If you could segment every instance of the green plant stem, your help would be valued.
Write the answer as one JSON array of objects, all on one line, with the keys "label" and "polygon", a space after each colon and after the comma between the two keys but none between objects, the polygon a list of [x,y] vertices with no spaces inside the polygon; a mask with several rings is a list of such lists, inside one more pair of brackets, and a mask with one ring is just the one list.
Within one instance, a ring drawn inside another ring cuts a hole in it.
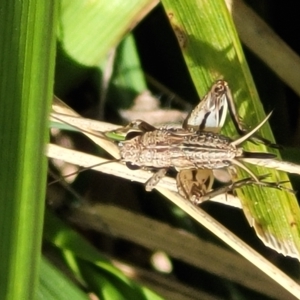
[{"label": "green plant stem", "polygon": [[1,238],[0,251],[0,299],[34,299],[38,280],[44,209],[45,187],[47,167],[44,152],[47,136],[48,114],[53,91],[53,85],[56,42],[55,38],[58,1],[23,0],[3,0],[0,5],[0,105],[0,158],[1,162],[0,175],[0,234]]}]

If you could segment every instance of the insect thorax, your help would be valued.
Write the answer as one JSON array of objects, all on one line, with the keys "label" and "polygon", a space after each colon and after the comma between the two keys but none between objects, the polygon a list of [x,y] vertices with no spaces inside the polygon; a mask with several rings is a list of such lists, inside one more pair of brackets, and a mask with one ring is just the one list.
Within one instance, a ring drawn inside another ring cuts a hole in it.
[{"label": "insect thorax", "polygon": [[237,148],[231,144],[231,139],[221,135],[208,132],[197,132],[180,128],[162,128],[139,135],[129,140],[118,143],[123,161],[141,167],[165,168],[174,167],[178,169],[185,169],[198,168],[209,169],[222,168],[231,165],[231,160],[241,154],[241,148]]}]

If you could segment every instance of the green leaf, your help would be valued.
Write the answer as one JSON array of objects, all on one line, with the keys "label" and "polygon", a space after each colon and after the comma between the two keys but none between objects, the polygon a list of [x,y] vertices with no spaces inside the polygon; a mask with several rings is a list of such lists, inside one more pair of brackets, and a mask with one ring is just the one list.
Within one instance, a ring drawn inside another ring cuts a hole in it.
[{"label": "green leaf", "polygon": [[102,1],[62,0],[61,9],[61,22],[59,28],[59,39],[62,43],[65,50],[68,54],[79,63],[90,66],[98,65],[112,48],[116,47],[119,42],[122,38],[142,16],[150,10],[156,3],[149,0],[140,0],[124,1],[120,0]]},{"label": "green leaf", "polygon": [[72,269],[78,278],[82,278],[86,283],[90,289],[103,299],[116,299],[162,299],[154,293],[145,288],[138,285],[127,277],[115,267],[77,233],[66,226],[58,219],[48,212],[45,218],[45,228],[44,235],[47,241],[54,245],[64,253],[69,268]]},{"label": "green leaf", "polygon": [[110,98],[114,100],[112,104],[122,108],[127,107],[131,105],[134,98],[140,93],[146,90],[147,86],[145,80],[143,71],[140,62],[133,35],[128,35],[120,44],[117,49],[116,53],[116,57],[114,63],[114,68],[113,75],[111,79],[110,90],[113,90],[110,94]]},{"label": "green leaf", "polygon": [[1,160],[0,177],[0,234],[1,238],[0,253],[0,299],[34,299],[38,280],[39,265],[43,223],[47,162],[44,153],[45,146],[48,140],[48,119],[50,103],[52,98],[54,75],[55,49],[56,45],[55,37],[57,14],[57,1],[41,1],[37,0],[15,1],[5,1],[0,3],[0,100],[1,104],[0,117],[0,156]]},{"label": "green leaf", "polygon": [[58,300],[66,300],[70,299],[74,300],[89,299],[87,295],[83,293],[81,289],[80,289],[71,282],[69,278],[62,274],[60,270],[53,266],[46,258],[42,257],[40,271],[40,277],[39,286],[37,294],[37,299],[44,299],[51,300],[49,299]]}]

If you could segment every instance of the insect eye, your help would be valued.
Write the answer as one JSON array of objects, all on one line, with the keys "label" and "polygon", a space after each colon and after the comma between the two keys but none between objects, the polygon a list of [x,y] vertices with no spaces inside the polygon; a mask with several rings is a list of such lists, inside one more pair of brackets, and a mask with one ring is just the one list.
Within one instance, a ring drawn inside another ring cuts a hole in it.
[{"label": "insect eye", "polygon": [[215,91],[214,89],[215,93],[219,94],[223,92],[224,90],[224,85],[220,84],[219,84],[215,87]]},{"label": "insect eye", "polygon": [[126,162],[126,166],[131,170],[137,170],[141,168],[141,167],[130,162]]}]

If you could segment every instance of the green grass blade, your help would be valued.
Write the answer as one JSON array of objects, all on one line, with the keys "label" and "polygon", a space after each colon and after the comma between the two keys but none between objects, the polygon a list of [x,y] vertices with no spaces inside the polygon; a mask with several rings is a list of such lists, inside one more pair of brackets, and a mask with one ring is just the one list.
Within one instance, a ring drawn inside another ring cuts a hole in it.
[{"label": "green grass blade", "polygon": [[1,160],[0,177],[0,234],[1,238],[0,253],[0,299],[35,299],[38,276],[44,209],[44,204],[47,163],[44,150],[47,141],[48,121],[48,115],[53,88],[55,48],[56,44],[55,38],[57,11],[56,1],[41,1],[37,0],[15,1],[5,0],[0,3],[0,101],[1,105],[0,114],[0,156]]},{"label": "green grass blade", "polygon": [[113,101],[112,105],[123,108],[128,108],[131,104],[136,95],[141,93],[147,89],[143,71],[140,63],[133,35],[129,35],[125,38],[124,38],[116,50],[116,57],[114,62],[114,66],[113,75],[111,79],[109,98],[114,100]]},{"label": "green grass blade", "polygon": [[[69,228],[49,212],[47,212],[45,219],[45,228],[44,235],[46,240],[57,248],[64,254],[67,266],[72,270],[75,277],[82,278],[89,289],[93,291],[102,299],[163,299],[146,288],[137,284],[131,279],[126,277],[122,272],[112,265],[110,261],[102,256],[98,251],[85,240],[76,232]],[[110,294],[112,298],[108,298]]]},{"label": "green grass blade", "polygon": [[[233,22],[223,0],[211,1],[203,1],[185,0],[179,1],[163,0],[162,2],[171,24],[176,35],[188,68],[199,95],[203,96],[215,80],[224,79],[229,82],[235,98],[239,113],[245,123],[253,128],[263,119],[265,115],[244,56]],[[248,187],[238,191],[238,195],[241,199],[246,212],[250,212],[254,220],[250,220],[255,227],[257,232],[265,243],[283,253],[299,258],[300,248],[300,217],[299,208],[295,196],[289,193],[273,189]],[[250,166],[256,174],[271,174],[270,181],[285,181],[289,178],[284,173]],[[245,148],[255,151],[271,151],[263,145],[255,145],[248,143]],[[229,136],[236,135],[232,123],[227,122],[223,132]],[[269,126],[265,125],[260,131],[262,136],[274,140]]]},{"label": "green grass blade", "polygon": [[41,261],[40,272],[40,282],[37,295],[37,299],[44,299],[51,300],[49,299],[58,300],[66,300],[70,299],[75,300],[85,300],[89,299],[87,295],[82,292],[82,290],[75,286],[73,282],[64,275],[45,258],[42,257]]}]

